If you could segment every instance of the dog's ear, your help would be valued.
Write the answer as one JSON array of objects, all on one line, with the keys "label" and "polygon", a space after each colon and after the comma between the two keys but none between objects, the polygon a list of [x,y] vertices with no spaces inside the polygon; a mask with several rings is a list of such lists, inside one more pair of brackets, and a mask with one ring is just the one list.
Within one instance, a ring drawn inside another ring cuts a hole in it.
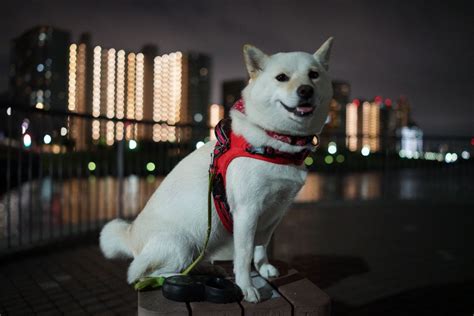
[{"label": "dog's ear", "polygon": [[252,79],[256,77],[263,68],[268,58],[268,56],[260,50],[252,45],[246,44],[243,48],[244,59],[246,64],[247,69],[249,74]]},{"label": "dog's ear", "polygon": [[333,37],[330,37],[313,55],[322,65],[327,71],[329,68],[329,64],[331,49],[333,41]]}]

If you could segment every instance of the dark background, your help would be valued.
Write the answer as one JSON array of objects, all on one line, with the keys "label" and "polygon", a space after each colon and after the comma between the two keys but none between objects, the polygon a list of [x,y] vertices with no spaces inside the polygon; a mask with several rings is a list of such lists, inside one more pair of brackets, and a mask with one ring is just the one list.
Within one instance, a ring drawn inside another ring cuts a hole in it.
[{"label": "dark background", "polygon": [[371,99],[377,95],[394,98],[407,95],[413,108],[413,118],[427,134],[470,136],[474,134],[474,74],[474,59],[472,1],[322,1],[262,1],[256,0],[234,1],[162,1],[150,0],[128,1],[87,1],[4,1],[0,21],[0,91],[7,90],[10,40],[29,28],[41,24],[48,24],[72,32],[75,41],[82,32],[88,31],[92,33],[94,44],[109,47],[137,50],[145,43],[157,44],[161,53],[179,50],[195,50],[210,54],[213,59],[212,102],[221,102],[220,85],[223,80],[246,76],[241,55],[241,46],[246,43],[251,43],[269,53],[298,50],[314,52],[329,35],[335,37],[330,73],[335,78],[349,81],[352,86],[352,96]]}]

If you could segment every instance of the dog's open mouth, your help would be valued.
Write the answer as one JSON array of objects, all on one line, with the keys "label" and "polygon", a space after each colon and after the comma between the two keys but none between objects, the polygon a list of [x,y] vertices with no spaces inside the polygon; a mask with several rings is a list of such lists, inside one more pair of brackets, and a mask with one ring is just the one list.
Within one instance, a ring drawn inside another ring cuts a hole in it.
[{"label": "dog's open mouth", "polygon": [[293,108],[289,107],[282,102],[280,100],[280,102],[285,109],[289,112],[295,114],[296,116],[303,117],[311,115],[314,112],[315,108],[314,106],[308,103],[303,103],[298,105],[298,106]]}]

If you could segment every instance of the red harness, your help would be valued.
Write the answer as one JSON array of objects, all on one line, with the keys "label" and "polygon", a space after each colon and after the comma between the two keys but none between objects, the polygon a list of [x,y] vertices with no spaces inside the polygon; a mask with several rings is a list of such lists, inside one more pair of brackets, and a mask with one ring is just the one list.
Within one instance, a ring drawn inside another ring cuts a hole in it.
[{"label": "red harness", "polygon": [[[229,233],[233,234],[233,220],[227,200],[226,191],[226,175],[227,169],[232,160],[239,157],[246,157],[283,165],[301,165],[310,152],[308,148],[296,153],[289,153],[276,150],[270,147],[255,147],[250,144],[240,135],[235,134],[231,129],[231,119],[223,119],[216,126],[215,131],[217,142],[214,149],[209,173],[214,174],[212,185],[212,192],[217,213],[224,227]],[[295,136],[285,135],[267,131],[268,135],[276,139],[290,144],[304,146],[312,143],[314,136]],[[237,110],[245,114],[244,102],[240,100],[233,106]]]}]

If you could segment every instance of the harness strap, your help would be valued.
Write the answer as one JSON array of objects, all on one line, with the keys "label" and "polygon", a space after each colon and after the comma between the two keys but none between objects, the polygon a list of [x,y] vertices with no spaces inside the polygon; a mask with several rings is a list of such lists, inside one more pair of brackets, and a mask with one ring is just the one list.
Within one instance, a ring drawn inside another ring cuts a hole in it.
[{"label": "harness strap", "polygon": [[220,121],[215,128],[215,133],[217,140],[213,153],[213,157],[209,171],[215,173],[212,189],[212,193],[214,200],[214,206],[221,222],[225,229],[231,234],[233,233],[233,220],[231,211],[227,200],[226,187],[226,181],[227,169],[231,162],[236,158],[245,157],[264,161],[276,164],[289,165],[301,165],[310,152],[309,148],[296,153],[291,153],[283,152],[267,146],[255,147],[248,143],[243,136],[233,133],[231,129],[231,120],[228,118]]}]

